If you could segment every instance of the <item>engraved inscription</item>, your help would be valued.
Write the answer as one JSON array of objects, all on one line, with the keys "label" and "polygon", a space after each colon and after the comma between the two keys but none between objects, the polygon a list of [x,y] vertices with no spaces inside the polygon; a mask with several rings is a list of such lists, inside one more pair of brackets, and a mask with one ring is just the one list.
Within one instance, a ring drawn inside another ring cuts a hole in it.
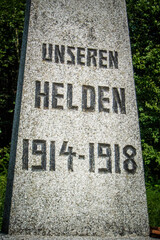
[{"label": "engraved inscription", "polygon": [[47,50],[47,45],[44,43],[42,46],[42,59],[46,61],[52,61],[52,44],[48,44],[48,48]]},{"label": "engraved inscription", "polygon": [[125,90],[124,88],[120,88],[120,95],[117,88],[112,88],[113,96],[112,94],[113,98],[113,112],[118,113],[118,106],[119,104],[121,114],[126,114],[125,101]]},{"label": "engraved inscription", "polygon": [[133,146],[129,145],[127,147],[126,145],[123,149],[123,153],[127,158],[124,162],[124,168],[128,173],[133,174],[136,172],[137,166],[136,162],[135,162],[134,158],[136,155],[136,150]]},{"label": "engraved inscription", "polygon": [[68,147],[68,151],[67,148],[67,144],[69,143],[64,141],[60,151],[60,157],[61,155],[68,156],[68,171],[73,171],[73,156],[76,156],[76,154],[77,153],[73,152],[73,147]]},{"label": "engraved inscription", "polygon": [[110,110],[104,106],[105,102],[108,103],[109,103],[109,98],[104,97],[105,93],[104,95],[104,92],[109,92],[109,87],[104,87],[106,86],[102,87],[104,86],[99,86],[98,89],[99,99],[98,97],[99,107],[99,112],[103,112],[102,111],[109,113]]},{"label": "engraved inscription", "polygon": [[71,84],[67,84],[67,105],[68,109],[73,109],[78,110],[78,106],[73,106],[72,103],[73,99],[72,101],[73,97],[73,85]]},{"label": "engraved inscription", "polygon": [[95,166],[94,151],[94,143],[89,143],[89,171],[91,172],[95,172]]},{"label": "engraved inscription", "polygon": [[58,93],[58,88],[62,88],[64,87],[63,83],[53,83],[52,92],[52,108],[61,109],[63,109],[63,106],[59,105],[58,104],[58,97],[59,99],[61,98],[63,99],[64,98],[63,94]]},{"label": "engraved inscription", "polygon": [[99,66],[102,68],[107,68],[107,51],[105,50],[99,50]]},{"label": "engraved inscription", "polygon": [[50,171],[55,171],[55,141],[51,141],[50,146]]},{"label": "engraved inscription", "polygon": [[117,51],[105,50],[101,50],[93,48],[76,47],[72,46],[56,45],[43,43],[42,46],[42,59],[43,61],[54,62],[58,64],[62,64],[77,65],[84,66],[101,68],[106,69],[118,69],[118,53]]},{"label": "engraved inscription", "polygon": [[119,145],[117,144],[114,145],[115,153],[115,172],[117,173],[121,173],[120,164],[120,156]]},{"label": "engraved inscription", "polygon": [[[93,86],[82,86],[82,110],[85,111],[95,111],[95,90]],[[88,99],[86,98],[89,98],[89,101],[87,101]]]},{"label": "engraved inscription", "polygon": [[24,139],[23,142],[23,149],[22,164],[22,169],[28,170],[28,154],[29,140],[28,139]]},{"label": "engraved inscription", "polygon": [[[131,145],[127,145],[122,148],[117,144],[113,146],[114,151],[112,153],[112,146],[107,143],[98,143],[97,148],[97,156],[96,154],[95,143],[88,143],[88,156],[83,155],[79,155],[77,152],[73,151],[73,147],[71,147],[68,141],[64,141],[58,150],[59,154],[56,158],[56,142],[54,141],[47,142],[47,141],[38,139],[31,141],[27,139],[23,139],[22,164],[22,169],[27,171],[29,168],[28,162],[30,161],[29,156],[29,143],[32,147],[32,151],[33,159],[40,156],[41,158],[41,165],[32,165],[31,168],[32,171],[43,171],[47,170],[52,171],[56,171],[56,161],[59,161],[59,157],[67,157],[67,163],[66,165],[69,172],[74,172],[74,162],[81,159],[88,162],[88,171],[91,173],[110,174],[114,173],[116,174],[120,174],[124,171],[129,174],[135,174],[137,170],[137,164],[135,159],[136,155],[136,149]],[[47,144],[49,148],[49,168],[47,169],[46,167],[48,159],[47,158]],[[120,150],[122,149],[122,155],[120,159]],[[101,167],[102,162],[104,166],[106,167]]]},{"label": "engraved inscription", "polygon": [[92,66],[92,65],[96,67],[97,67],[97,59],[96,61],[97,53],[97,49],[89,49],[88,47],[87,52],[87,66]]},{"label": "engraved inscription", "polygon": [[[107,86],[98,86],[98,94],[96,94],[96,87],[89,85],[82,85],[80,90],[82,94],[81,95],[81,105],[77,103],[78,104],[73,104],[73,99],[76,98],[74,94],[74,88],[73,84],[68,84],[64,85],[63,83],[53,82],[52,84],[52,88],[50,91],[51,85],[49,82],[44,82],[44,92],[41,92],[41,82],[36,80],[35,85],[35,105],[34,103],[35,108],[48,109],[52,108],[53,109],[57,109],[61,110],[65,109],[72,110],[77,110],[81,109],[82,111],[89,112],[95,112],[97,107],[98,112],[110,113],[112,109],[112,112],[118,114],[126,114],[126,110],[125,89],[120,87],[119,89],[115,87],[111,89]],[[49,106],[49,101],[50,97],[52,101],[52,107]],[[109,104],[112,100],[112,107],[113,108],[109,109]],[[66,102],[64,97],[65,96],[67,97]],[[41,103],[41,99],[43,99],[43,104]],[[97,99],[98,104],[95,103]],[[66,90],[67,94],[64,94]],[[65,102],[68,103],[65,106]]]},{"label": "engraved inscription", "polygon": [[106,168],[100,168],[98,169],[99,173],[110,173],[112,172],[111,159],[111,151],[110,144],[99,143],[98,146],[98,157],[105,158],[106,162]]},{"label": "engraved inscription", "polygon": [[63,45],[61,45],[61,48],[59,45],[55,45],[55,63],[64,63],[65,51],[65,46]]},{"label": "engraved inscription", "polygon": [[44,92],[41,92],[41,83],[40,81],[36,81],[35,84],[35,108],[40,108],[41,98],[42,96],[44,99],[44,104],[43,102],[44,109],[47,109],[49,105],[49,82],[45,82],[44,85]]},{"label": "engraved inscription", "polygon": [[[46,141],[44,140],[33,140],[32,145],[32,154],[34,155],[41,156],[41,165],[33,165],[32,168],[33,171],[46,170]],[[38,147],[39,145],[41,149],[39,151]]]}]

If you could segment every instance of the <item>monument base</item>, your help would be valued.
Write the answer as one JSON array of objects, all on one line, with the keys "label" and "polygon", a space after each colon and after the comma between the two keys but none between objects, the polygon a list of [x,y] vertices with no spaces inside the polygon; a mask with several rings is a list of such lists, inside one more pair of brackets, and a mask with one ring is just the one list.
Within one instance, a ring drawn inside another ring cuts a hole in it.
[{"label": "monument base", "polygon": [[89,236],[54,236],[50,237],[46,236],[41,236],[19,235],[14,235],[0,234],[0,240],[150,240],[154,238],[146,237],[138,237],[134,236],[130,237],[107,237]]}]

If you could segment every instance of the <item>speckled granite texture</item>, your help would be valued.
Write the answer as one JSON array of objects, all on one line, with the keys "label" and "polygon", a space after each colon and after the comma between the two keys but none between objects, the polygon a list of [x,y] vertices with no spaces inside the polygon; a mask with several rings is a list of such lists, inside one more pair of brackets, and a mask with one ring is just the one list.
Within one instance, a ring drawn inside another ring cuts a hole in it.
[{"label": "speckled granite texture", "polygon": [[[27,235],[24,239],[32,239],[28,235],[55,236],[73,236],[73,239],[115,239],[122,236],[134,236],[134,240],[141,236],[143,240],[149,235],[144,176],[136,101],[126,11],[125,0],[31,0],[31,6],[24,72],[19,78],[20,86],[23,86],[21,105],[16,108],[20,110],[20,120],[17,128],[18,136],[15,161],[15,155],[11,153],[11,162],[15,162],[13,187],[11,202],[11,208],[6,204],[8,210],[5,211],[3,229],[11,234]],[[67,238],[56,237],[52,239],[72,239],[72,237]],[[6,213],[10,214],[8,223]],[[95,237],[81,237],[77,236],[97,236]],[[10,178],[10,190],[12,182]],[[16,141],[14,137],[12,144]],[[18,117],[14,117],[16,122]]]},{"label": "speckled granite texture", "polygon": [[0,233],[0,240],[150,240],[155,238],[145,237],[140,237],[122,238],[124,237],[118,238],[120,237],[116,238],[109,238],[93,237],[72,237],[74,236],[68,237],[61,236],[59,237],[50,237],[34,236],[35,237],[31,236],[9,236],[1,235]]}]

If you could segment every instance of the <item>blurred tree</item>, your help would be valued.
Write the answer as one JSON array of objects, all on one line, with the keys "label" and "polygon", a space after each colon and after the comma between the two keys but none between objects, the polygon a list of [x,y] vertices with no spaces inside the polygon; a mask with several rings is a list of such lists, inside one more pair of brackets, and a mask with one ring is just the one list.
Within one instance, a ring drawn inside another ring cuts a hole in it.
[{"label": "blurred tree", "polygon": [[134,75],[136,86],[138,105],[140,126],[144,165],[145,167],[145,172],[147,195],[147,199],[149,216],[150,226],[160,226],[160,133],[160,83],[160,7],[159,0],[127,0],[127,8],[129,24],[131,44],[133,59]]},{"label": "blurred tree", "polygon": [[9,144],[11,137],[11,133],[13,114],[14,105],[16,89],[17,82],[18,70],[20,55],[21,42],[23,29],[24,16],[25,0],[20,1],[16,0],[1,0],[0,3],[0,147],[3,147]]},{"label": "blurred tree", "polygon": [[152,183],[153,185],[160,184],[160,118],[159,120],[160,112],[160,7],[159,0],[127,0],[127,8],[129,24],[131,43],[132,52],[133,58],[134,76],[136,84],[136,88],[138,104],[140,125],[143,153],[143,157],[145,165],[145,171],[146,181]]},{"label": "blurred tree", "polygon": [[13,117],[13,113],[17,82],[19,61],[20,59],[20,51],[22,38],[24,18],[25,0],[1,0],[0,3],[0,224],[1,226],[3,208],[5,193],[7,178],[7,173],[9,157],[9,153],[10,149],[9,144],[11,140],[11,133]]}]

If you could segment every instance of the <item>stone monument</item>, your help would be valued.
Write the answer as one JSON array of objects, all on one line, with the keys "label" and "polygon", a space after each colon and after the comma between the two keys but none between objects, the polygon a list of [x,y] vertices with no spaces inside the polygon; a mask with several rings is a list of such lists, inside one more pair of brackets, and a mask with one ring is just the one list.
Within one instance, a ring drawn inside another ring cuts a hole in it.
[{"label": "stone monument", "polygon": [[147,239],[148,233],[148,221],[145,190],[143,165],[137,111],[127,20],[125,0],[31,0],[27,0],[27,7],[19,76],[13,131],[7,190],[3,224],[3,232],[9,234],[10,238],[17,239],[22,235],[24,239],[42,239],[38,236],[56,239],[124,239],[128,238],[139,239]]}]

